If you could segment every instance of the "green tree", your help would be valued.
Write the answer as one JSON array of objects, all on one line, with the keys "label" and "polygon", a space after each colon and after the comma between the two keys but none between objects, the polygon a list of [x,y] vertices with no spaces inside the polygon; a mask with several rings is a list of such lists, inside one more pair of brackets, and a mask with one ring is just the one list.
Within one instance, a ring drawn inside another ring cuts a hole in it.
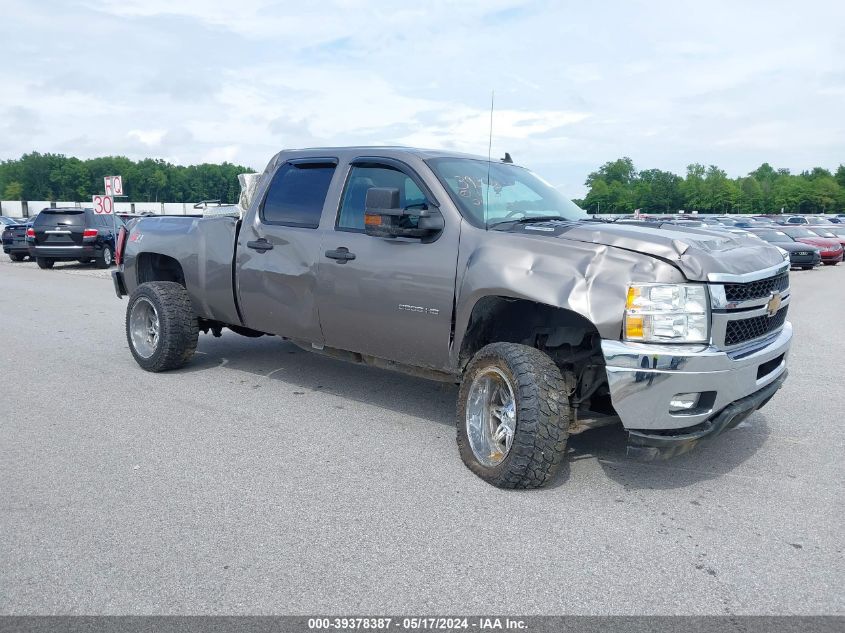
[{"label": "green tree", "polygon": [[694,163],[687,166],[687,175],[681,188],[684,198],[685,209],[689,211],[693,210],[704,211],[708,211],[704,180],[706,169],[703,164]]},{"label": "green tree", "polygon": [[808,196],[820,213],[829,212],[834,209],[841,196],[841,188],[833,177],[828,172],[828,176],[822,176],[814,178],[810,181]]},{"label": "green tree", "polygon": [[608,203],[610,194],[607,182],[599,177],[592,182],[591,187],[584,200],[584,208],[592,213],[610,212],[610,208]]},{"label": "green tree", "polygon": [[747,177],[738,179],[737,194],[737,206],[740,213],[760,213],[764,212],[763,201],[763,190],[758,180],[754,176],[750,175]]},{"label": "green tree", "polygon": [[595,172],[589,174],[585,183],[588,186],[592,186],[593,181],[597,179],[602,179],[609,185],[614,182],[618,182],[626,186],[632,183],[636,177],[636,170],[632,160],[628,157],[624,157],[619,159],[605,163]]},{"label": "green tree", "polygon": [[17,181],[10,181],[3,189],[3,199],[8,200],[23,200],[23,185]]}]

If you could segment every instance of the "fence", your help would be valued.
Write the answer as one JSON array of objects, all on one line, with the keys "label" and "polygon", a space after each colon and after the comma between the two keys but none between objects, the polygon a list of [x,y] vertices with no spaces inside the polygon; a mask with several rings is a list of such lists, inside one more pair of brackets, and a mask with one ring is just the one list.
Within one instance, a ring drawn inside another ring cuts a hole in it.
[{"label": "fence", "polygon": [[[14,218],[31,217],[35,215],[45,208],[68,207],[76,207],[80,208],[92,206],[90,202],[83,203],[74,201],[0,201],[0,215]],[[135,213],[150,212],[167,215],[185,215],[198,212],[194,209],[194,203],[190,202],[182,203],[158,202],[119,202],[115,201],[114,206],[116,213]]]}]

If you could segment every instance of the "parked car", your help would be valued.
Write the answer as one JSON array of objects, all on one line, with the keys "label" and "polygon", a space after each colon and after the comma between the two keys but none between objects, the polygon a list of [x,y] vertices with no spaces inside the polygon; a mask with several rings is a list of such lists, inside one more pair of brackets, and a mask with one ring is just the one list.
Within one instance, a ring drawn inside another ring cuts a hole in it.
[{"label": "parked car", "polygon": [[486,481],[505,488],[535,488],[549,481],[565,457],[567,435],[619,421],[627,431],[630,453],[649,459],[684,452],[701,440],[733,427],[771,399],[785,379],[792,328],[786,319],[791,298],[787,264],[779,250],[759,239],[740,244],[732,235],[677,226],[667,229],[589,221],[582,210],[524,167],[449,152],[371,147],[288,150],[275,155],[262,175],[243,175],[240,203],[206,218],[157,217],[138,220],[118,238],[119,268],[112,275],[118,297],[129,295],[125,325],[129,350],[140,367],[153,373],[177,368],[193,357],[200,331],[219,335],[224,327],[246,336],[280,335],[305,349],[338,358],[459,384],[457,430],[459,452],[467,467]]},{"label": "parked car", "polygon": [[675,219],[671,220],[666,220],[665,223],[667,224],[671,224],[680,226],[684,226],[692,228],[707,228],[704,222],[696,220],[682,219]]},{"label": "parked car", "polygon": [[36,261],[40,268],[52,268],[55,262],[76,260],[82,263],[96,262],[97,267],[107,268],[112,264],[115,246],[115,220],[119,231],[123,223],[120,218],[95,214],[92,209],[72,208],[52,208],[41,211],[27,232],[27,240],[29,253]]},{"label": "parked car", "polygon": [[826,265],[832,265],[834,266],[843,260],[843,248],[837,239],[824,238],[805,227],[801,226],[784,226],[780,229],[785,233],[799,242],[818,247],[821,252],[822,263]]},{"label": "parked car", "polygon": [[780,221],[780,224],[787,225],[807,225],[810,223],[807,217],[803,216],[790,216]]},{"label": "parked car", "polygon": [[8,217],[9,216],[0,216],[0,232],[8,226],[12,226],[20,224],[20,219]]},{"label": "parked car", "polygon": [[[845,249],[845,237],[840,236],[831,229],[837,228],[836,225],[827,225],[823,226],[811,225],[807,227],[807,228],[814,233],[823,238],[835,240],[839,242],[841,246]],[[843,258],[845,258],[845,252],[843,252]]]},{"label": "parked car", "polygon": [[7,224],[3,225],[2,236],[2,244],[3,252],[8,255],[13,262],[21,262],[29,256],[29,250],[26,238],[27,229],[33,225],[31,220],[26,224],[17,222],[12,224]]},{"label": "parked car", "polygon": [[827,229],[838,237],[845,237],[845,225],[841,225],[837,226],[834,226]]},{"label": "parked car", "polygon": [[782,249],[788,253],[791,266],[795,267],[799,267],[806,270],[811,269],[821,263],[821,253],[820,248],[803,243],[798,242],[778,228],[763,228],[751,229],[752,232],[762,239]]}]

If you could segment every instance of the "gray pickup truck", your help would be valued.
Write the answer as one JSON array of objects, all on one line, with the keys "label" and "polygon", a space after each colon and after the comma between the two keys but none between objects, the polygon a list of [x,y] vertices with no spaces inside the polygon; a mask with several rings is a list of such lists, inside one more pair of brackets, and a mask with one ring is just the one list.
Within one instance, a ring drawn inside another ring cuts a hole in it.
[{"label": "gray pickup truck", "polygon": [[564,458],[568,435],[620,421],[628,435],[628,452],[645,459],[675,455],[733,426],[768,402],[784,381],[792,328],[786,319],[790,296],[788,267],[779,250],[761,241],[679,226],[657,228],[597,222],[534,173],[505,159],[493,161],[450,152],[384,147],[352,147],[281,151],[260,175],[241,176],[242,192],[238,206],[209,208],[207,217],[154,217],[132,222],[118,239],[119,269],[112,274],[118,297],[129,295],[125,329],[131,351],[141,368],[155,372],[178,368],[192,358],[200,331],[219,336],[223,327],[245,336],[277,335],[312,351],[355,362],[460,384],[457,407],[457,440],[461,458],[472,471],[494,485],[511,488],[539,487],[551,479]]}]

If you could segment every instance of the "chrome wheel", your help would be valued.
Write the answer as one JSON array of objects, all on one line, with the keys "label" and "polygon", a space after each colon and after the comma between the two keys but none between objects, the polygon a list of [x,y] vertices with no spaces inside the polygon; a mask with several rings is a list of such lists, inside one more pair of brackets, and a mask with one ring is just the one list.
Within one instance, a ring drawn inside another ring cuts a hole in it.
[{"label": "chrome wheel", "polygon": [[516,428],[516,405],[513,388],[508,377],[498,368],[493,366],[482,369],[474,378],[468,393],[466,411],[466,428],[470,446],[477,460],[484,466],[493,467],[501,463],[507,456],[511,448]]},{"label": "chrome wheel", "polygon": [[103,252],[103,261],[104,263],[107,267],[111,265],[112,261],[112,254],[110,249],[106,248]]},{"label": "chrome wheel", "polygon": [[132,344],[137,354],[144,358],[149,358],[155,353],[159,340],[160,322],[156,309],[150,301],[144,297],[140,297],[132,307],[129,326]]}]

